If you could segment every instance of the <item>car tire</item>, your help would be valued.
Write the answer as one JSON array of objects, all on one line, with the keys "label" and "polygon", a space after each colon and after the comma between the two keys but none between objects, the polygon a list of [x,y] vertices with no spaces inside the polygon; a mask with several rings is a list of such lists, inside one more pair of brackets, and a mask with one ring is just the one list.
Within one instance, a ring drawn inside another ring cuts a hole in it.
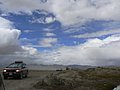
[{"label": "car tire", "polygon": [[29,77],[28,76],[28,70],[26,74],[25,73],[25,78]]},{"label": "car tire", "polygon": [[26,78],[29,76],[26,74],[25,77]]},{"label": "car tire", "polygon": [[7,79],[9,78],[5,76],[2,78]]},{"label": "car tire", "polygon": [[23,73],[20,73],[19,79],[22,79],[23,77]]}]

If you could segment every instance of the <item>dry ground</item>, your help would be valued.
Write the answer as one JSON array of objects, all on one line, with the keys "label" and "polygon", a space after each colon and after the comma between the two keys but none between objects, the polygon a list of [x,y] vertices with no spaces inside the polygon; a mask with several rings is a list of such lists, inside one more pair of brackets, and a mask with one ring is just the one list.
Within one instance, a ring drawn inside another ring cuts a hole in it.
[{"label": "dry ground", "polygon": [[[43,79],[45,80],[40,81],[33,86],[37,89],[46,90],[112,90],[119,85],[120,85],[120,68],[118,67],[108,67],[110,68],[104,67],[98,67],[96,68],[89,68],[85,70],[76,69],[72,70],[68,70],[60,71],[55,72],[49,76],[47,76],[47,77]],[[119,88],[118,90],[120,90]]]},{"label": "dry ground", "polygon": [[54,71],[46,70],[30,70],[29,72],[29,76],[26,78],[21,79],[23,80],[17,79],[12,79],[4,80],[5,85],[6,89],[7,90],[112,90],[119,85],[120,85],[120,67],[110,68],[96,67],[98,68],[91,68],[84,70],[77,69],[73,70]]},{"label": "dry ground", "polygon": [[37,89],[32,88],[34,84],[44,78],[45,76],[50,74],[54,72],[55,71],[44,71],[36,70],[32,70],[28,72],[30,73],[29,74],[27,78],[23,78],[22,80],[10,78],[11,79],[4,80],[4,82],[6,90],[39,90]]}]

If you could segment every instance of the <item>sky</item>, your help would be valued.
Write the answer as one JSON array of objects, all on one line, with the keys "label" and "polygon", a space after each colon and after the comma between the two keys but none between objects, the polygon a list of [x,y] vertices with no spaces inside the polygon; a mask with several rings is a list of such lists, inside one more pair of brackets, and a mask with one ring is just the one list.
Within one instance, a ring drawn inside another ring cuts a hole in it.
[{"label": "sky", "polygon": [[120,45],[120,0],[64,0],[0,0],[0,64],[4,64],[9,63],[16,60],[22,60],[26,62],[26,63],[47,64],[74,65],[72,64],[83,65],[91,65],[95,66],[106,65],[120,65],[120,49],[119,51]]}]

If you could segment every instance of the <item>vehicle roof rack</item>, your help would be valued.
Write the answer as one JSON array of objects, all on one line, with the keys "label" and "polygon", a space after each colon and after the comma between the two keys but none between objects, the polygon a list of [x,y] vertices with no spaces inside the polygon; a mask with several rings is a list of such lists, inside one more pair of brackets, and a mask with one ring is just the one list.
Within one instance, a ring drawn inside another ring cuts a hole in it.
[{"label": "vehicle roof rack", "polygon": [[15,61],[15,63],[23,63],[23,61]]}]

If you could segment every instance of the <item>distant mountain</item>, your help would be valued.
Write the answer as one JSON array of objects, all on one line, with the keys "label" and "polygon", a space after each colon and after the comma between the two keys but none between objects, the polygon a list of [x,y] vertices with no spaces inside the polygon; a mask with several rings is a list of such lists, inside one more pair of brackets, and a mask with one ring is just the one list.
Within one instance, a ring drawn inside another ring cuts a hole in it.
[{"label": "distant mountain", "polygon": [[74,69],[85,69],[97,67],[95,66],[83,65],[70,65],[66,66]]},{"label": "distant mountain", "polygon": [[65,70],[66,68],[66,66],[62,65],[50,65],[38,64],[29,64],[28,67],[29,69],[36,70]]},{"label": "distant mountain", "polygon": [[67,67],[71,69],[83,69],[94,68],[95,66],[81,65],[63,65],[55,64],[51,65],[37,64],[29,64],[28,67],[29,69],[42,70],[65,70]]}]

